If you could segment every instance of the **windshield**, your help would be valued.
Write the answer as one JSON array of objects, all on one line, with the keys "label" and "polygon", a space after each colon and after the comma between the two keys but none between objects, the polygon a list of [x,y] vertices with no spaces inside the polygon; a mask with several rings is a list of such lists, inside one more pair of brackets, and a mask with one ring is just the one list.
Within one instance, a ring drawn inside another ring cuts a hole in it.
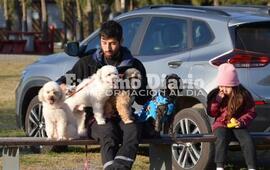
[{"label": "windshield", "polygon": [[252,23],[240,25],[240,26],[236,28],[236,48],[245,50],[250,51],[265,53],[270,53],[270,22],[261,22],[259,23]]}]

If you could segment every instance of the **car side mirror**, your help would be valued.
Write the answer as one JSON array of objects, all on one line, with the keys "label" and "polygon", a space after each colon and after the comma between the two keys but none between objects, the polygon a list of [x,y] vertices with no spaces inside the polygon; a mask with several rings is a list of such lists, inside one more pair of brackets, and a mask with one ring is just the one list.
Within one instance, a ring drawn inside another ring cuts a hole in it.
[{"label": "car side mirror", "polygon": [[79,42],[68,42],[65,46],[64,52],[70,56],[79,56],[80,52]]}]

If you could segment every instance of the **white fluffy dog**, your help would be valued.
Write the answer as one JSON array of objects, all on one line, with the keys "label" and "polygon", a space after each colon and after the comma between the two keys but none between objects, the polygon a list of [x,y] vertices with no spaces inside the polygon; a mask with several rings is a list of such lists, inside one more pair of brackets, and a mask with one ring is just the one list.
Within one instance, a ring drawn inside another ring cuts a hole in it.
[{"label": "white fluffy dog", "polygon": [[77,119],[78,123],[78,132],[80,136],[84,136],[86,134],[86,130],[84,125],[85,119],[85,114],[83,111],[83,107],[87,106],[91,106],[93,109],[94,116],[98,124],[105,124],[105,119],[103,114],[104,112],[103,108],[106,101],[110,96],[114,87],[116,87],[116,84],[119,78],[118,73],[116,67],[110,65],[106,65],[101,68],[94,74],[89,78],[83,80],[76,88],[75,94],[65,100],[65,102],[69,107],[74,114]]},{"label": "white fluffy dog", "polygon": [[46,128],[45,128],[47,135],[49,139],[55,139],[59,140],[68,139],[78,138],[77,127],[76,119],[75,118],[72,113],[69,109],[67,105],[64,103],[65,95],[60,88],[60,87],[56,82],[52,81],[50,81],[45,84],[40,90],[38,96],[43,105],[43,114],[45,121]]}]

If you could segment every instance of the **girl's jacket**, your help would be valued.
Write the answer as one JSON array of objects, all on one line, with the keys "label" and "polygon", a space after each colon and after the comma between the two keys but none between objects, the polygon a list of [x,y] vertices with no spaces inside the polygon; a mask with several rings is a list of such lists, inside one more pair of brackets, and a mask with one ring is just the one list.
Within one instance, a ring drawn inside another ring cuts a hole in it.
[{"label": "girl's jacket", "polygon": [[[228,114],[227,107],[226,103],[228,102],[224,100],[220,103],[216,101],[216,96],[220,90],[217,88],[215,89],[209,93],[208,98],[207,107],[207,111],[208,115],[215,118],[215,120],[212,126],[212,128],[213,132],[216,128],[222,127],[226,128],[227,127],[227,123],[229,123],[229,119],[228,121],[227,119]],[[250,123],[256,116],[255,109],[255,104],[253,99],[251,95],[250,95],[245,98],[243,102],[243,106],[241,110],[241,112],[231,115],[240,122],[240,128],[247,128],[247,127]],[[251,105],[249,104],[252,103]]]}]

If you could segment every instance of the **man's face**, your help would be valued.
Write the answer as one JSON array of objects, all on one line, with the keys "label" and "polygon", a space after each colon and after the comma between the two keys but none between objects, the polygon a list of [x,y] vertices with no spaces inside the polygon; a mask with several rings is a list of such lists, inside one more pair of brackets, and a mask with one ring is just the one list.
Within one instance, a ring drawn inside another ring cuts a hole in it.
[{"label": "man's face", "polygon": [[113,38],[104,38],[102,35],[101,37],[101,49],[103,50],[104,56],[104,57],[109,58],[111,58],[118,53],[120,47],[120,43],[117,39]]}]

